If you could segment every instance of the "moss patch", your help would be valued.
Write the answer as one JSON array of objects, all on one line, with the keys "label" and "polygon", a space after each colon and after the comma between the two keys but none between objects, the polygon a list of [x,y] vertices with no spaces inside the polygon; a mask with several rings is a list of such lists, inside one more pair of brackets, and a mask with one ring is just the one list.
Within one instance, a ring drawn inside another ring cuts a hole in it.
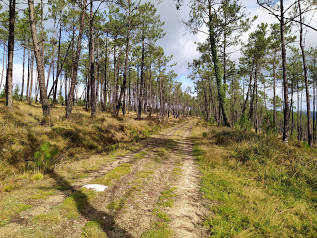
[{"label": "moss patch", "polygon": [[106,238],[108,237],[105,233],[100,226],[100,222],[98,221],[88,221],[85,225],[82,230],[82,237],[85,238]]}]

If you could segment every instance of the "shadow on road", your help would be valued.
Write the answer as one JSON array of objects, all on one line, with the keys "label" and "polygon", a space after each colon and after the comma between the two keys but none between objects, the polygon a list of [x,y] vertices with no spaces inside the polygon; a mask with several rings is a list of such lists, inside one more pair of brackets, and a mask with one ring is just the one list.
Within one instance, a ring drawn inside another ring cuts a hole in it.
[{"label": "shadow on road", "polygon": [[68,197],[70,189],[73,193],[71,194],[76,194],[76,196],[72,196],[74,199],[78,212],[89,221],[93,221],[98,223],[100,227],[109,238],[116,238],[121,237],[132,238],[132,235],[118,225],[115,221],[113,216],[106,213],[102,211],[100,211],[95,208],[89,203],[87,195],[80,190],[76,189],[69,184],[65,179],[53,171],[52,170],[48,172],[55,181],[59,188],[64,188],[59,190],[63,191]]}]

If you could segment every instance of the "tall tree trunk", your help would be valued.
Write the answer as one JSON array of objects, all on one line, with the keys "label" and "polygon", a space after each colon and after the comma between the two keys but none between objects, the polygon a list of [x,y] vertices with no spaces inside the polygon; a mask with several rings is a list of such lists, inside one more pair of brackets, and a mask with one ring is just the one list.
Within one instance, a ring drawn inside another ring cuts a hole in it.
[{"label": "tall tree trunk", "polygon": [[104,78],[104,90],[103,97],[104,95],[102,110],[105,111],[106,111],[107,101],[107,92],[108,94],[107,89],[108,91],[107,84],[108,80],[107,76],[108,66],[108,33],[106,39],[105,56],[105,67],[104,71],[105,69]]},{"label": "tall tree trunk", "polygon": [[254,109],[254,101],[256,93],[257,79],[257,74],[258,68],[256,63],[255,69],[254,80],[253,90],[250,104],[249,118],[252,122],[253,119]]},{"label": "tall tree trunk", "polygon": [[24,46],[23,49],[23,59],[22,74],[22,86],[20,98],[22,102],[23,99],[24,88],[25,74],[25,56],[26,50]]},{"label": "tall tree trunk", "polygon": [[61,53],[61,45],[62,29],[62,23],[60,23],[59,37],[58,46],[58,53],[56,66],[57,70],[55,81],[54,95],[53,98],[53,104],[57,102],[57,90],[58,82],[60,74],[59,71],[60,73],[60,67],[61,67],[60,63]]},{"label": "tall tree trunk", "polygon": [[65,74],[64,89],[65,103],[66,107],[67,106],[67,102],[68,102],[67,98],[68,92],[67,87],[68,79],[68,75],[66,70]]},{"label": "tall tree trunk", "polygon": [[90,100],[91,102],[90,97],[90,77],[86,76],[86,80],[85,78],[86,84],[86,106],[85,104],[86,108],[87,113],[88,112],[90,108]]},{"label": "tall tree trunk", "polygon": [[302,104],[303,101],[302,100],[303,96],[301,95],[303,94],[301,89],[300,96],[300,142],[303,138],[303,130],[302,119],[303,115]]},{"label": "tall tree trunk", "polygon": [[248,99],[249,101],[249,96],[251,92],[252,87],[253,75],[254,66],[255,60],[253,59],[251,67],[249,82],[248,88],[245,100],[243,104],[242,111],[241,115],[242,113],[242,116],[245,112],[247,107]]},{"label": "tall tree trunk", "polygon": [[92,0],[90,3],[90,22],[89,41],[89,53],[90,59],[89,57],[90,67],[90,83],[91,91],[90,89],[91,101],[91,117],[94,118],[96,117],[96,88],[95,69],[95,50],[94,31],[94,24],[93,7]]},{"label": "tall tree trunk", "polygon": [[305,48],[304,49],[303,34],[303,21],[302,17],[301,0],[298,0],[298,5],[300,17],[300,49],[301,47],[303,65],[304,77],[306,93],[306,97],[307,113],[307,129],[308,143],[311,148],[312,145],[312,141],[311,124],[310,97],[309,89],[308,76],[306,61]]},{"label": "tall tree trunk", "polygon": [[205,121],[208,122],[209,120],[209,116],[208,103],[206,89],[205,85],[202,80],[202,84],[204,97],[205,115]]},{"label": "tall tree trunk", "polygon": [[[144,31],[142,34],[142,45],[141,68],[141,75],[140,88],[138,102],[138,108],[137,119],[139,120],[141,119],[142,107],[143,98],[144,76],[144,69],[145,51],[145,40]],[[143,26],[144,28],[144,24],[143,22]],[[162,107],[162,105],[159,106]]]},{"label": "tall tree trunk", "polygon": [[153,103],[152,96],[153,98],[152,91],[152,62],[150,62],[149,73],[149,95],[150,93],[149,98],[150,102],[149,103],[149,118],[153,117],[152,116]]},{"label": "tall tree trunk", "polygon": [[291,136],[293,136],[294,126],[294,104],[293,106],[294,102],[294,87],[295,75],[293,74],[291,85],[291,107],[290,105],[291,111],[290,109],[291,113],[290,111],[291,115]]},{"label": "tall tree trunk", "polygon": [[[46,89],[48,90],[49,81],[52,68],[55,62],[54,61],[56,47],[56,43],[53,48],[51,59],[48,72],[47,74]],[[53,80],[54,82],[54,77]]]},{"label": "tall tree trunk", "polygon": [[300,103],[299,88],[299,83],[297,80],[297,138],[299,142],[300,140],[300,124],[299,120],[300,116],[299,117],[300,110],[299,112],[300,108]]},{"label": "tall tree trunk", "polygon": [[82,3],[82,10],[80,16],[80,22],[79,33],[77,41],[77,48],[76,52],[73,56],[72,63],[72,69],[71,86],[69,92],[68,101],[66,109],[66,118],[70,118],[69,117],[72,111],[74,96],[74,92],[77,81],[77,76],[79,60],[81,52],[81,46],[84,28],[87,0],[83,0]]},{"label": "tall tree trunk", "polygon": [[30,51],[28,51],[28,67],[27,72],[28,70],[27,75],[28,75],[27,78],[27,87],[26,98],[28,102],[29,100],[29,95],[30,79]]},{"label": "tall tree trunk", "polygon": [[128,113],[129,113],[131,106],[131,71],[129,66],[129,81],[128,96],[128,103],[129,101],[128,106]]},{"label": "tall tree trunk", "polygon": [[34,56],[33,52],[31,52],[31,56],[30,71],[30,81],[29,96],[29,102],[27,103],[31,104],[32,102],[32,92],[33,88],[34,72]]},{"label": "tall tree trunk", "polygon": [[256,91],[255,95],[256,99],[255,106],[255,132],[258,133],[259,122],[258,113],[258,85],[256,77],[255,78],[255,82],[256,80],[255,86],[256,88],[255,93]]},{"label": "tall tree trunk", "polygon": [[276,114],[277,116],[276,107],[276,52],[274,52],[273,65],[273,124],[275,130],[276,128]]},{"label": "tall tree trunk", "polygon": [[[60,83],[59,94],[59,98],[63,97],[62,96],[63,80],[62,79]],[[65,72],[64,74],[64,81],[65,79]],[[62,102],[62,104],[63,104],[63,103]]]},{"label": "tall tree trunk", "polygon": [[[128,56],[129,58],[130,40],[130,35],[131,21],[130,17],[131,11],[131,2],[132,1],[128,0],[128,26],[126,38],[125,60],[123,84],[122,82],[122,84],[119,99],[117,105],[116,111],[116,115],[118,118],[120,108],[122,104],[122,99],[125,94],[127,81],[128,74],[128,70],[129,64],[128,66],[129,61]],[[125,97],[124,97],[124,101],[123,104],[125,104]],[[140,119],[139,117],[139,113],[138,115],[138,119]],[[123,113],[125,110],[126,109],[123,109]],[[143,52],[143,49],[142,50]],[[142,79],[142,76],[141,77]]]},{"label": "tall tree trunk", "polygon": [[313,84],[313,143],[316,144],[316,115],[317,117],[316,112],[316,79],[314,79]]},{"label": "tall tree trunk", "polygon": [[[117,95],[118,79],[119,75],[117,75],[117,69],[118,65],[116,53],[116,45],[114,45],[113,59],[114,63],[113,62],[114,66],[114,87],[112,100],[113,108],[113,114],[115,114],[116,109]],[[117,38],[117,36],[116,36],[114,40],[118,39]],[[118,56],[119,58],[119,55]]]},{"label": "tall tree trunk", "polygon": [[43,121],[43,122],[47,122],[48,118],[50,115],[50,109],[49,102],[47,96],[47,91],[45,85],[44,64],[44,60],[40,51],[39,46],[38,38],[36,30],[35,15],[34,17],[35,12],[34,8],[34,4],[33,0],[28,0],[29,10],[29,14],[31,29],[32,36],[37,67],[40,92],[40,100],[42,104],[43,116],[44,116]]},{"label": "tall tree trunk", "polygon": [[13,77],[13,61],[14,51],[15,31],[15,12],[16,0],[10,0],[9,5],[9,26],[8,47],[8,63],[7,67],[6,86],[6,106],[10,108],[12,107],[13,101],[12,97]]},{"label": "tall tree trunk", "polygon": [[97,66],[97,79],[96,96],[96,101],[98,107],[100,100],[100,80],[101,82],[100,76],[100,72],[99,55],[99,39],[97,43],[96,58],[95,63]]},{"label": "tall tree trunk", "polygon": [[289,109],[288,88],[287,67],[286,59],[286,55],[285,36],[285,29],[284,8],[284,0],[280,0],[280,27],[281,45],[282,65],[283,76],[284,100],[284,116],[283,137],[283,141],[288,144],[289,134]]},{"label": "tall tree trunk", "polygon": [[3,60],[2,65],[1,79],[0,84],[0,92],[1,90],[4,77],[5,61],[7,60],[4,60],[8,57],[5,57],[6,53],[6,47],[4,43],[3,46],[3,55],[2,62]]},{"label": "tall tree trunk", "polygon": [[38,101],[38,93],[39,89],[38,91],[39,87],[39,82],[38,77],[36,77],[35,90],[35,102],[37,105]]},{"label": "tall tree trunk", "polygon": [[213,23],[213,19],[214,15],[212,13],[212,5],[211,0],[208,0],[209,14],[209,37],[212,56],[213,63],[214,65],[215,75],[217,83],[217,87],[219,100],[219,105],[221,110],[224,123],[225,126],[230,127],[230,125],[225,109],[225,93],[222,81],[219,58],[218,59],[215,33]]}]

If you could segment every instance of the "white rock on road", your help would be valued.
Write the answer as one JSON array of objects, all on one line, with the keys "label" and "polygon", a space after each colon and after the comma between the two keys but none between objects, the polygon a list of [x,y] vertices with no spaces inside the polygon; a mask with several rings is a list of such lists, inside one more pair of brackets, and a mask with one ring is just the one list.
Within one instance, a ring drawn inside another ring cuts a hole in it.
[{"label": "white rock on road", "polygon": [[98,184],[86,184],[88,185],[84,185],[83,188],[92,189],[98,192],[102,192],[106,190],[108,187],[109,186],[106,186]]}]

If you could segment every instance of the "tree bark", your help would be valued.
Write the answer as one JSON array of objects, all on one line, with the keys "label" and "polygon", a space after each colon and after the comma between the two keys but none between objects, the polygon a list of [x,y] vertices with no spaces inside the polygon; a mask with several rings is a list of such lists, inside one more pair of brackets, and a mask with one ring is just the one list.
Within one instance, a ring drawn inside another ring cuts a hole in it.
[{"label": "tree bark", "polygon": [[30,82],[29,95],[29,99],[28,103],[31,104],[32,102],[32,95],[33,87],[34,71],[34,56],[33,52],[31,52],[31,56],[30,71]]},{"label": "tree bark", "polygon": [[3,46],[3,55],[2,62],[3,60],[2,65],[1,79],[0,84],[0,91],[2,87],[2,84],[4,76],[5,62],[5,58],[8,58],[6,57],[5,57],[6,51],[6,47],[4,43]]},{"label": "tree bark", "polygon": [[284,118],[283,135],[283,139],[284,143],[288,144],[289,136],[289,109],[288,88],[287,67],[286,59],[286,55],[285,36],[285,29],[284,8],[284,0],[280,0],[280,29],[281,45],[282,65],[283,76],[284,96]]},{"label": "tree bark", "polygon": [[32,36],[37,67],[40,92],[40,100],[42,104],[43,116],[43,122],[47,122],[48,118],[50,115],[50,108],[47,96],[47,91],[45,85],[44,64],[44,60],[40,51],[39,46],[38,38],[36,30],[35,17],[34,15],[35,13],[33,0],[28,0],[29,10],[29,14],[31,29]]},{"label": "tree bark", "polygon": [[30,51],[28,51],[28,67],[27,71],[28,70],[27,83],[27,87],[26,98],[28,102],[29,100],[29,94],[30,80]]},{"label": "tree bark", "polygon": [[300,128],[299,117],[300,119],[299,115],[300,111],[299,112],[300,107],[300,103],[299,88],[299,83],[297,80],[297,138],[299,142],[300,140]]},{"label": "tree bark", "polygon": [[71,84],[69,92],[68,100],[66,110],[66,118],[70,118],[69,117],[72,111],[74,96],[74,92],[77,81],[77,76],[79,61],[80,56],[81,52],[81,46],[84,28],[87,0],[83,0],[82,5],[82,10],[80,16],[80,22],[79,33],[77,41],[77,48],[76,52],[73,56],[72,63],[72,71]]},{"label": "tree bark", "polygon": [[104,78],[104,89],[103,98],[104,96],[102,110],[105,111],[106,111],[107,101],[107,92],[108,94],[107,89],[108,91],[107,85],[108,77],[107,79],[108,63],[108,34],[106,39],[105,54],[105,67],[104,71],[105,69]]},{"label": "tree bark", "polygon": [[7,66],[6,87],[6,106],[10,108],[12,108],[13,102],[12,96],[13,78],[13,61],[14,51],[15,31],[15,12],[16,0],[10,0],[9,7],[9,26],[8,47],[8,62]]},{"label": "tree bark", "polygon": [[58,53],[56,66],[57,70],[55,81],[54,95],[53,98],[53,104],[57,102],[56,100],[57,96],[57,90],[58,82],[60,74],[59,71],[60,73],[60,67],[63,67],[60,65],[61,51],[61,45],[62,29],[62,24],[60,23],[59,39],[58,44]]},{"label": "tree bark", "polygon": [[211,0],[208,0],[209,14],[209,37],[211,49],[213,63],[214,65],[215,75],[217,83],[217,87],[219,100],[219,105],[221,110],[224,123],[225,126],[230,127],[230,125],[225,109],[225,93],[222,81],[223,80],[221,76],[220,66],[219,59],[217,54],[215,34],[213,24],[213,20],[212,7]]},{"label": "tree bark", "polygon": [[[137,119],[139,120],[141,119],[142,107],[143,98],[144,76],[144,69],[145,51],[145,40],[144,31],[142,34],[142,45],[141,68],[141,74],[140,89],[138,101],[138,108]],[[162,105],[159,106],[162,107]],[[144,23],[143,26],[144,28]]]},{"label": "tree bark", "polygon": [[249,118],[252,122],[253,119],[254,109],[254,100],[256,95],[257,79],[257,72],[258,68],[256,64],[255,68],[254,81],[254,82],[252,95],[250,105]]},{"label": "tree bark", "polygon": [[205,121],[208,122],[209,120],[209,116],[208,103],[206,90],[205,85],[202,80],[202,84],[204,97],[205,115]]},{"label": "tree bark", "polygon": [[23,51],[23,64],[22,69],[23,67],[22,72],[22,86],[20,98],[22,102],[23,99],[24,88],[25,74],[25,54],[26,50],[24,46]]},{"label": "tree bark", "polygon": [[[119,75],[117,75],[117,69],[118,65],[116,53],[116,45],[114,45],[113,53],[114,71],[114,88],[112,98],[113,110],[113,114],[115,114],[116,109],[117,95],[118,83],[118,79]],[[115,40],[117,39],[117,35],[114,40],[114,44],[115,44]],[[118,56],[119,58],[119,55]]]},{"label": "tree bark", "polygon": [[317,117],[316,112],[316,79],[314,79],[313,86],[313,143],[316,144],[316,115]]},{"label": "tree bark", "polygon": [[94,118],[96,117],[96,87],[95,68],[95,50],[94,31],[94,24],[93,7],[92,0],[90,3],[90,22],[89,41],[89,51],[90,61],[90,87],[91,105],[91,117]]},{"label": "tree bark", "polygon": [[274,51],[273,66],[273,124],[275,130],[276,128],[276,115],[277,117],[276,108],[276,54]]},{"label": "tree bark", "polygon": [[251,67],[249,82],[248,88],[245,101],[244,102],[242,109],[242,114],[241,112],[242,116],[244,114],[246,110],[249,97],[250,92],[251,92],[253,77],[253,73],[255,60],[253,59]]},{"label": "tree bark", "polygon": [[[120,108],[122,105],[122,99],[124,96],[124,101],[123,103],[125,107],[125,93],[127,81],[128,74],[128,70],[129,64],[128,66],[129,61],[128,59],[129,55],[130,43],[130,35],[131,21],[130,17],[131,13],[131,2],[132,1],[128,0],[128,22],[126,40],[125,59],[125,65],[123,82],[122,84],[120,93],[116,109],[116,115],[118,118]],[[123,111],[125,114],[125,110],[123,107]],[[138,119],[140,119],[139,117],[139,113],[138,115]],[[142,47],[144,47],[143,45]],[[142,50],[143,52],[143,49]],[[141,77],[142,79],[142,76]]]},{"label": "tree bark", "polygon": [[301,47],[303,65],[304,77],[306,93],[306,97],[307,113],[307,129],[308,143],[310,147],[312,146],[312,142],[311,123],[310,98],[309,87],[308,78],[308,74],[306,62],[306,58],[304,45],[303,38],[303,22],[301,6],[301,0],[298,0],[298,5],[300,17],[300,49]]}]

